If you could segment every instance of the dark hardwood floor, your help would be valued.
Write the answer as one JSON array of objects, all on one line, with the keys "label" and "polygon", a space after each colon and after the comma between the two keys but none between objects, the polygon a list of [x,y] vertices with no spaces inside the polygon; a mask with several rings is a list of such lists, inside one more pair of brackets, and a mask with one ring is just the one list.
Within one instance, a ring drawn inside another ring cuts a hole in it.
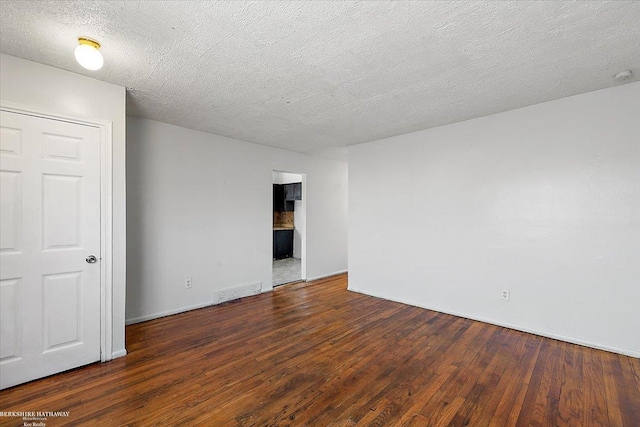
[{"label": "dark hardwood floor", "polygon": [[[62,425],[219,426],[536,426],[640,426],[640,360],[596,350],[346,291],[346,274],[318,281],[282,286],[273,292],[126,327],[128,356],[107,363],[88,366],[0,392],[0,411],[70,411],[69,417],[47,418],[46,427]],[[0,424],[23,426],[22,419],[3,417]]]}]

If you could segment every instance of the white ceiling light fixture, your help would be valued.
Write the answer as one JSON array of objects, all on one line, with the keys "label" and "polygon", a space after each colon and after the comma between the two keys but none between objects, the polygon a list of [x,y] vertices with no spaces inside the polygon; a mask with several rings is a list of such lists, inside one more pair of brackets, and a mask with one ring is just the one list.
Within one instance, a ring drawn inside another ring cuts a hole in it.
[{"label": "white ceiling light fixture", "polygon": [[76,48],[74,54],[77,61],[82,67],[92,71],[99,70],[103,65],[104,61],[99,49],[100,45],[97,41],[84,37],[79,37],[78,40],[79,44]]}]

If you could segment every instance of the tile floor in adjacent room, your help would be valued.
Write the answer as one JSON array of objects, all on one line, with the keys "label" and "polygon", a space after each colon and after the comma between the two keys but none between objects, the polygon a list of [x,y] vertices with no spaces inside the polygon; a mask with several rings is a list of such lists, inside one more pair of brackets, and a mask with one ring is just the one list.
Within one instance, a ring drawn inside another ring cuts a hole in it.
[{"label": "tile floor in adjacent room", "polygon": [[280,260],[273,260],[272,284],[274,287],[280,285],[301,280],[301,260],[296,258],[288,258]]}]

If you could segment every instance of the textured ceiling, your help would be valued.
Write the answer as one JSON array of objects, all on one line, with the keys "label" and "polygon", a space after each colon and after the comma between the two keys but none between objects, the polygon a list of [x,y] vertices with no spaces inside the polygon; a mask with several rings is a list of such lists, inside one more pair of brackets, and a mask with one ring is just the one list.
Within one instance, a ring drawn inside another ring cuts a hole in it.
[{"label": "textured ceiling", "polygon": [[[640,1],[586,2],[221,2],[199,1],[169,2],[147,1],[0,1],[0,51],[128,87],[128,113],[185,127],[311,154],[341,158],[346,146],[477,117],[615,85],[612,76],[620,70],[633,69],[635,81],[640,73]],[[101,42],[105,65],[99,72],[84,71],[72,57],[78,36],[89,36]]]}]

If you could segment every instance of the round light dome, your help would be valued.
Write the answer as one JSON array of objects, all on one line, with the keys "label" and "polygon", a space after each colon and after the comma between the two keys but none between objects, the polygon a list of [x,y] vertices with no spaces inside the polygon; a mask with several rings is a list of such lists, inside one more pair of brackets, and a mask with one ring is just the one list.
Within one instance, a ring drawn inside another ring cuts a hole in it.
[{"label": "round light dome", "polygon": [[99,69],[103,66],[104,60],[99,50],[100,44],[93,40],[85,38],[79,38],[77,42],[81,43],[76,48],[74,54],[77,61],[83,68],[94,71]]}]

